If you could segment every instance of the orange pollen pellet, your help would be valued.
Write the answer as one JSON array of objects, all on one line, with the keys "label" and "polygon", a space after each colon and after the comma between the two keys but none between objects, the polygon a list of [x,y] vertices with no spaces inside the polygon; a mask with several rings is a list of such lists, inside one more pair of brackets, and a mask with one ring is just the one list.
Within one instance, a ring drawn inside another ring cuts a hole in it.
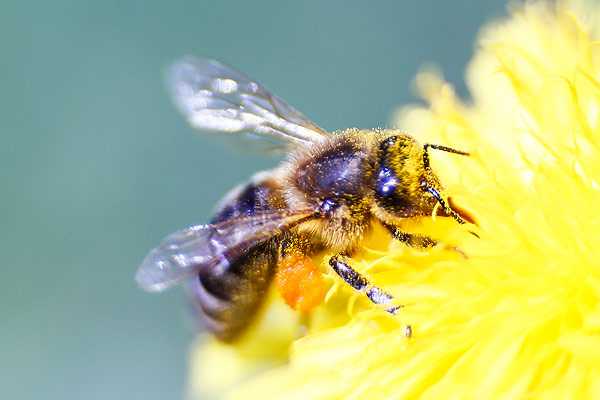
[{"label": "orange pollen pellet", "polygon": [[326,293],[326,285],[321,273],[310,257],[295,255],[291,255],[280,261],[275,279],[277,288],[287,304],[294,309],[303,312],[308,312],[321,303]]}]

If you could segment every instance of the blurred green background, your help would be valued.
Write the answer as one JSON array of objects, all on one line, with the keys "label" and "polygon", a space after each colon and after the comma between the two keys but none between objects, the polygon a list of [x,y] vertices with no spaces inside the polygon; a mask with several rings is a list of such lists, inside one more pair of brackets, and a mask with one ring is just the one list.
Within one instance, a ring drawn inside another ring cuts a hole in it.
[{"label": "blurred green background", "polygon": [[423,63],[436,62],[464,96],[463,69],[471,53],[476,33],[482,23],[505,12],[503,0],[473,1],[320,1],[284,2],[180,1],[164,2],[107,0],[94,2],[57,0],[45,2],[2,2],[0,8],[0,126],[2,133],[0,176],[2,180],[1,220],[0,337],[0,399],[181,399],[185,394],[187,350],[194,333],[180,289],[160,295],[149,295],[137,289],[132,278],[140,259],[165,235],[183,226],[206,221],[215,202],[225,191],[257,170],[273,165],[277,160],[241,153],[210,137],[193,134],[168,101],[162,78],[165,66],[185,53],[213,57],[235,66],[262,83],[327,129],[385,126],[395,106],[415,100],[410,91],[410,81]]}]

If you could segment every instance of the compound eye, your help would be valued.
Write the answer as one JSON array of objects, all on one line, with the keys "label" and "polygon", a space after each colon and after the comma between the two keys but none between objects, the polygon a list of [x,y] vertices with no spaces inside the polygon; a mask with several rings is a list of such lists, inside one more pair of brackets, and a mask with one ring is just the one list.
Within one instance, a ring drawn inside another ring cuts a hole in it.
[{"label": "compound eye", "polygon": [[387,197],[393,195],[399,183],[398,179],[391,169],[384,167],[379,172],[376,185],[376,191],[379,196],[383,197]]}]

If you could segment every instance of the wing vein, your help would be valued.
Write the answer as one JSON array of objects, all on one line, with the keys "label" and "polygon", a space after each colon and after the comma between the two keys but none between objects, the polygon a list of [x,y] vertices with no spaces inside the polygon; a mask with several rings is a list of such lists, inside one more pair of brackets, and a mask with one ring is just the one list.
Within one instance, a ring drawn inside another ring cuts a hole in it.
[{"label": "wing vein", "polygon": [[253,132],[267,136],[273,136],[292,144],[308,145],[326,140],[327,133],[299,112],[259,84],[237,71],[216,61],[199,58],[187,57],[171,66],[168,76],[168,85],[175,103],[191,125],[199,129],[220,131],[232,134],[236,133]]}]

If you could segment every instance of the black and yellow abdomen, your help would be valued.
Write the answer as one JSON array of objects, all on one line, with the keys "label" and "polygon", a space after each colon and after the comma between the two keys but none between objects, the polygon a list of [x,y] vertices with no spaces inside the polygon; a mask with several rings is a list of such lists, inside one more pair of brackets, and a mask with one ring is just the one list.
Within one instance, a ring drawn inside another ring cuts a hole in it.
[{"label": "black and yellow abdomen", "polygon": [[[228,341],[234,340],[251,321],[265,296],[276,270],[279,246],[278,238],[272,238],[240,254],[227,254],[221,268],[206,269],[200,272],[192,287],[193,303],[200,310],[204,325],[221,340]],[[210,224],[217,224],[284,207],[283,200],[279,189],[266,172],[254,177],[250,182],[231,191],[223,200],[217,209]]]}]

